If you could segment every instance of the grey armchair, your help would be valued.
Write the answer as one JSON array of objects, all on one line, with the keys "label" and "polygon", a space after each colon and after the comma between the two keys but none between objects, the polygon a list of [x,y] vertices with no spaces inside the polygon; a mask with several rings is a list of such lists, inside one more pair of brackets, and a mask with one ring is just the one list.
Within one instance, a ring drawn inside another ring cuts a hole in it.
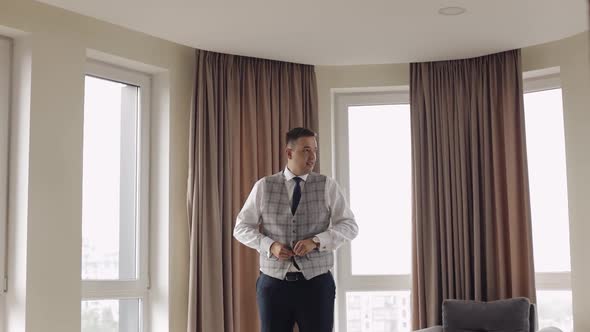
[{"label": "grey armchair", "polygon": [[[535,307],[527,298],[513,298],[513,299],[485,302],[453,300],[447,300],[443,301],[442,314],[443,326],[436,326],[416,331],[417,332],[489,332],[493,331],[498,332],[537,332],[536,313]],[[559,328],[552,327],[542,329],[538,332],[562,332]]]}]

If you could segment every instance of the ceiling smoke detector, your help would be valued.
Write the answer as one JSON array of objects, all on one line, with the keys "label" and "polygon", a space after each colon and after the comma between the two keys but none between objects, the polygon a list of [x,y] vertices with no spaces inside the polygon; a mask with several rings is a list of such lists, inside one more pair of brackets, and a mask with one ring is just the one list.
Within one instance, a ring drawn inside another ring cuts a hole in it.
[{"label": "ceiling smoke detector", "polygon": [[446,7],[439,9],[438,13],[441,15],[448,16],[455,16],[463,14],[466,12],[466,9],[461,7],[452,6],[450,7]]}]

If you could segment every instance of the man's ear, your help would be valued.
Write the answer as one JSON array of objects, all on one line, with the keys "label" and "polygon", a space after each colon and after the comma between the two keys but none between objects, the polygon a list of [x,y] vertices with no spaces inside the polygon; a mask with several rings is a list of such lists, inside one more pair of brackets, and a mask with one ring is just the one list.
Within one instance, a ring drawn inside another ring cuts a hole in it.
[{"label": "man's ear", "polygon": [[288,160],[292,159],[292,147],[291,149],[288,145],[285,149],[285,152]]}]

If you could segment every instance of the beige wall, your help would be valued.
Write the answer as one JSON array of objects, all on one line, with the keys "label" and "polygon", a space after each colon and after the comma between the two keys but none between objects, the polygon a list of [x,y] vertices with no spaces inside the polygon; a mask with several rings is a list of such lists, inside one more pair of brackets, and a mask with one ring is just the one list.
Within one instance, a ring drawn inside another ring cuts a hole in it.
[{"label": "beige wall", "polygon": [[185,207],[188,123],[193,81],[194,53],[192,49],[29,0],[1,0],[0,5],[0,34],[12,36],[20,53],[15,78],[15,99],[13,103],[13,134],[10,191],[12,196],[10,216],[9,293],[0,296],[7,303],[6,310],[0,314],[0,326],[10,331],[58,331],[69,332],[80,331],[80,293],[82,160],[82,137],[85,63],[90,49],[114,56],[108,60],[121,64],[128,58],[127,64],[153,74],[155,88],[153,126],[154,133],[153,150],[155,160],[152,178],[157,184],[159,199],[151,209],[156,215],[152,221],[158,223],[155,243],[163,250],[153,254],[158,265],[152,295],[158,302],[160,316],[154,318],[158,331],[186,331],[186,315],[188,272],[188,242]]},{"label": "beige wall", "polygon": [[[590,237],[590,186],[590,117],[590,78],[588,44],[588,33],[584,33],[572,37],[540,46],[525,48],[523,52],[523,67],[525,71],[561,66],[561,76],[564,104],[568,183],[568,192],[570,208],[570,230],[572,257],[572,276],[574,299],[575,331],[590,331],[590,316],[584,314],[590,306],[590,267],[586,253],[590,252],[590,242],[584,240]],[[332,146],[333,142],[332,119],[332,98],[331,89],[346,88],[358,88],[409,85],[409,64],[389,64],[384,65],[350,66],[317,66],[316,70],[319,90],[321,170],[324,174],[332,174],[333,169]]]}]

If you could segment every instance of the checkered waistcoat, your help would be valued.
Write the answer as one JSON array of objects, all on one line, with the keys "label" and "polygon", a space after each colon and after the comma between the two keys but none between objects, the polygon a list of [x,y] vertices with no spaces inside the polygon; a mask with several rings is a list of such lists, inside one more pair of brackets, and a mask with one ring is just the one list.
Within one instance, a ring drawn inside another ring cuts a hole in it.
[{"label": "checkered waistcoat", "polygon": [[[285,244],[292,248],[297,241],[310,238],[328,229],[330,221],[330,210],[326,207],[325,196],[326,177],[316,173],[309,174],[302,189],[301,199],[295,214],[291,213],[291,206],[285,183],[286,179],[282,172],[264,178],[263,193],[261,201],[261,232],[275,241]],[[322,251],[314,250],[303,257],[294,257],[306,279],[310,279],[314,277],[327,272],[333,267],[334,261],[333,251]],[[284,279],[291,261],[280,260],[271,254],[270,259],[265,251],[260,253],[260,268],[263,273],[278,279]]]}]

